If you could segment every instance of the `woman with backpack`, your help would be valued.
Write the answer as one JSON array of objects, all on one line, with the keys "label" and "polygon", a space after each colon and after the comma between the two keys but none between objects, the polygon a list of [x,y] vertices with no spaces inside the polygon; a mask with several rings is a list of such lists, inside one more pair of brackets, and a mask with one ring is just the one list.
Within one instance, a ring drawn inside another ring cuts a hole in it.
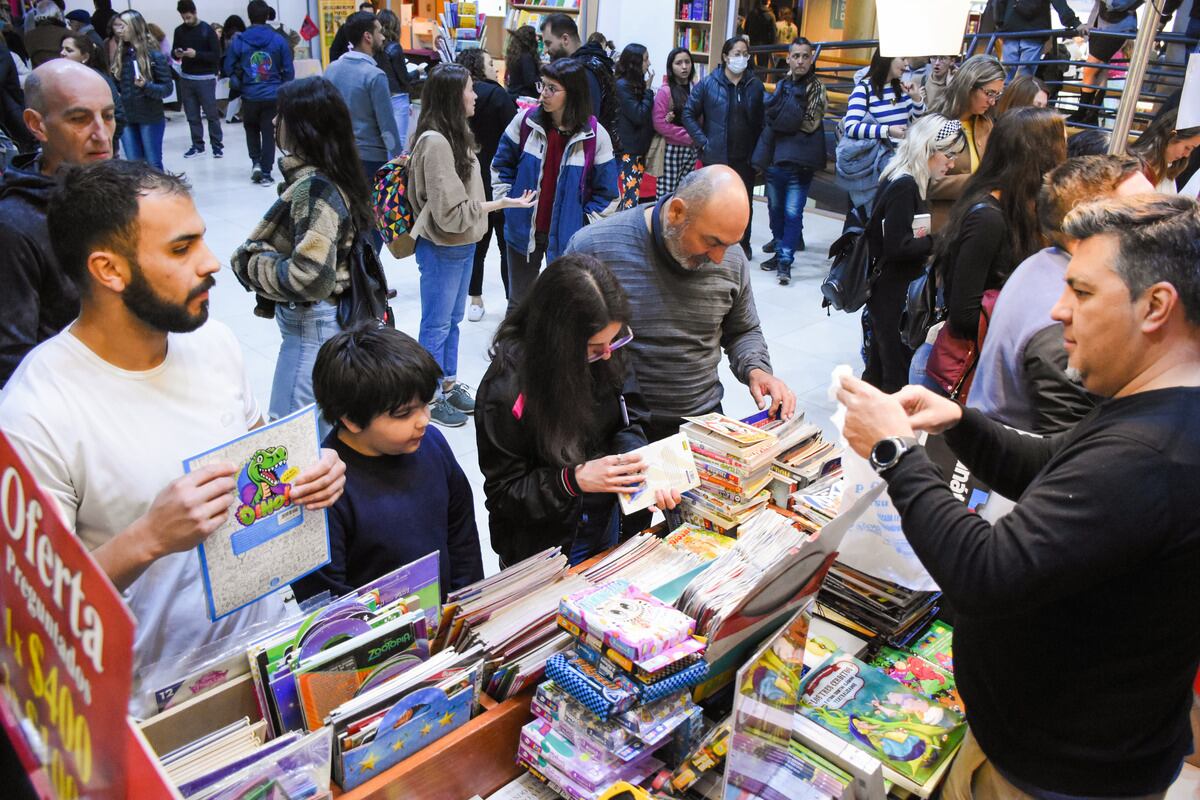
[{"label": "woman with backpack", "polygon": [[895,143],[904,138],[909,125],[925,112],[923,89],[916,83],[903,84],[900,79],[907,67],[907,59],[882,56],[877,50],[868,68],[865,78],[854,87],[847,101],[847,109],[840,125],[842,137],[836,151],[836,168],[840,184],[849,192],[852,205],[870,213],[879,187],[879,179],[894,151]]},{"label": "woman with backpack", "polygon": [[122,13],[113,20],[113,38],[118,42],[110,70],[120,89],[120,103],[124,110],[126,124],[120,138],[126,159],[145,161],[159,169],[163,169],[162,146],[166,120],[163,101],[175,88],[168,60],[159,49],[159,44],[150,34],[146,23],[140,12],[129,10]]},{"label": "woman with backpack", "polygon": [[505,194],[492,201],[486,200],[475,140],[467,120],[475,114],[476,97],[470,72],[458,64],[441,64],[430,73],[421,94],[421,113],[414,136],[408,166],[407,198],[415,218],[410,233],[416,241],[416,257],[420,273],[421,317],[418,340],[434,358],[444,374],[430,413],[434,422],[451,428],[463,425],[476,406],[469,387],[457,380],[459,329],[464,313],[476,245],[487,229],[489,212],[501,209],[531,209],[536,201],[532,192]]},{"label": "woman with backpack", "polygon": [[663,174],[657,177],[657,195],[662,197],[673,193],[681,180],[695,168],[698,155],[698,147],[683,124],[683,115],[695,78],[695,68],[691,54],[686,48],[675,48],[668,54],[666,74],[662,84],[656,92],[652,117],[655,131],[663,137],[665,146]]},{"label": "woman with backpack", "polygon": [[866,338],[866,363],[862,379],[888,393],[897,391],[907,383],[913,352],[901,339],[900,324],[909,284],[919,276],[933,249],[934,241],[927,224],[915,225],[917,214],[927,214],[926,198],[932,182],[941,177],[965,151],[966,145],[960,122],[930,113],[913,123],[884,172],[875,210],[865,231],[872,254],[877,254],[876,273],[863,316],[869,319],[870,336]]},{"label": "woman with backpack", "polygon": [[[749,197],[753,197],[755,171],[750,162],[763,127],[764,86],[761,80],[749,69],[749,47],[744,39],[736,37],[727,40],[722,47],[722,68],[712,72],[696,85],[684,110],[683,125],[702,150],[701,161],[704,165],[725,164],[735,170],[742,179]],[[750,237],[754,202],[750,202],[751,213],[740,244],[747,260],[751,260]]]},{"label": "woman with backpack", "polygon": [[765,172],[771,231],[776,244],[775,255],[760,265],[764,271],[776,271],[779,285],[789,285],[794,254],[805,249],[803,237],[803,217],[808,191],[816,171],[823,170],[827,160],[823,122],[827,101],[825,88],[813,70],[814,47],[806,38],[800,37],[790,45],[787,60],[787,72],[765,104],[765,127],[755,152],[754,165]]},{"label": "woman with backpack", "polygon": [[654,97],[649,85],[654,78],[645,46],[634,43],[626,46],[618,59],[615,70],[617,99],[619,107],[617,121],[621,151],[616,157],[619,163],[619,188],[622,209],[634,208],[638,203],[645,167],[645,160],[654,132],[652,116]]},{"label": "woman with backpack", "polygon": [[978,170],[970,177],[959,200],[953,205],[948,223],[940,233],[933,252],[937,278],[945,298],[947,319],[933,346],[927,370],[937,389],[964,402],[970,385],[970,364],[962,359],[971,344],[976,354],[982,347],[981,320],[985,326],[995,299],[1014,267],[1045,245],[1035,207],[1045,174],[1066,160],[1066,139],[1063,118],[1056,110],[1027,107],[1012,110],[997,120]]},{"label": "woman with backpack", "polygon": [[396,14],[387,8],[379,12],[376,16],[380,23],[384,39],[384,46],[374,53],[375,62],[387,77],[393,115],[399,132],[401,152],[407,152],[408,131],[410,112],[410,87],[407,62],[403,49],[399,42],[400,30],[400,21]]},{"label": "woman with backpack", "polygon": [[539,106],[516,116],[502,135],[492,167],[493,194],[497,199],[536,190],[536,204],[509,208],[505,213],[505,236],[509,251],[509,314],[519,305],[537,276],[543,259],[552,261],[562,253],[571,237],[591,219],[597,219],[611,211],[616,202],[617,169],[609,134],[593,115],[585,68],[572,59],[561,59],[540,67]]},{"label": "woman with backpack", "polygon": [[929,109],[951,119],[958,119],[962,124],[969,151],[959,160],[945,177],[935,182],[930,195],[934,231],[941,230],[946,223],[952,205],[961,196],[970,177],[979,167],[988,146],[995,119],[998,115],[994,109],[1005,90],[1005,70],[994,56],[976,55],[966,60],[955,73],[946,90],[940,95],[937,107]]},{"label": "woman with backpack", "polygon": [[243,286],[276,304],[274,315],[282,337],[272,388],[268,415],[273,420],[313,402],[312,372],[319,347],[340,330],[337,314],[339,298],[350,284],[351,251],[357,237],[375,228],[370,189],[360,168],[348,108],[336,88],[323,77],[311,77],[285,83],[279,88],[276,135],[282,155],[280,165],[283,177],[280,195],[231,259],[231,267]]}]

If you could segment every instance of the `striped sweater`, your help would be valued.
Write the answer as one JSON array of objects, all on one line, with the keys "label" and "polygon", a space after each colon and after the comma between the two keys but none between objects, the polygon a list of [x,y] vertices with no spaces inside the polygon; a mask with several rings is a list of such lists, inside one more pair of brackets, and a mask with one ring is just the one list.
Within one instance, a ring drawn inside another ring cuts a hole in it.
[{"label": "striped sweater", "polygon": [[721,401],[724,392],[718,372],[722,348],[726,350],[733,375],[746,384],[754,367],[771,373],[768,349],[759,322],[744,257],[737,245],[727,249],[723,262],[691,271],[681,268],[657,247],[645,221],[646,209],[636,207],[583,228],[571,239],[566,251],[590,254],[611,268],[629,297],[634,338],[628,347],[635,373],[654,423],[712,411]]},{"label": "striped sweater", "polygon": [[259,295],[278,302],[313,302],[327,300],[342,292],[349,283],[349,256],[354,237],[348,207],[338,187],[324,175],[292,155],[280,160],[285,180],[279,197],[231,259],[231,268],[242,284]]},{"label": "striped sweater", "polygon": [[[881,98],[874,93],[868,83],[864,81],[858,84],[852,91],[847,103],[847,110],[843,120],[844,135],[856,139],[883,139],[888,137],[888,127],[894,125],[907,125],[922,115],[925,110],[924,104],[918,104],[906,95],[898,102],[890,84],[885,85]],[[868,111],[877,124],[864,121]]]}]

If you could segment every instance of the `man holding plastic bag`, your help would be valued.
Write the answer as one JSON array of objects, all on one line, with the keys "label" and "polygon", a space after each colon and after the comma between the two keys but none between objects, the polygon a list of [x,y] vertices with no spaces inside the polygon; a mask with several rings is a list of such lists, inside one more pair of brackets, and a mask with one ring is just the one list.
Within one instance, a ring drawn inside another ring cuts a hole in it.
[{"label": "man holding plastic bag", "polygon": [[[1200,662],[1200,607],[1193,594],[1200,561],[1200,342],[1200,205],[1185,197],[1150,196],[1083,205],[1066,218],[1065,230],[1079,241],[1067,271],[1067,286],[1051,315],[1063,324],[1069,364],[1089,391],[1108,399],[1071,431],[1053,438],[1027,437],[915,385],[889,396],[854,378],[842,377],[838,400],[846,406],[846,441],[884,477],[908,542],[957,613],[954,644],[956,680],[969,713],[970,732],[945,785],[944,796],[1162,797],[1191,749],[1192,682]],[[996,491],[1019,500],[1010,513],[993,524],[972,513],[957,499],[914,438],[920,430],[941,433],[960,459]]]}]

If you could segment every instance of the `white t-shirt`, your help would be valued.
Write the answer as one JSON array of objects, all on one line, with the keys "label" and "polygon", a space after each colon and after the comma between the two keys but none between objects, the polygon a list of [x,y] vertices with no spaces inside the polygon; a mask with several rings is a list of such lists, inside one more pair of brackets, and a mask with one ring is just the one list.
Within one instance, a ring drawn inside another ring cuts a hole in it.
[{"label": "white t-shirt", "polygon": [[[183,460],[243,434],[261,418],[235,337],[227,327],[211,320],[192,334],[169,334],[167,356],[159,367],[143,372],[124,371],[103,360],[66,329],[28,354],[0,394],[0,426],[44,489],[57,499],[67,524],[93,551],[147,512],[154,498],[167,484],[183,474]],[[122,595],[137,621],[133,671],[185,651],[191,651],[257,623],[283,617],[285,607],[277,592],[213,624],[208,620],[197,552],[193,550],[164,557],[150,566]]]}]

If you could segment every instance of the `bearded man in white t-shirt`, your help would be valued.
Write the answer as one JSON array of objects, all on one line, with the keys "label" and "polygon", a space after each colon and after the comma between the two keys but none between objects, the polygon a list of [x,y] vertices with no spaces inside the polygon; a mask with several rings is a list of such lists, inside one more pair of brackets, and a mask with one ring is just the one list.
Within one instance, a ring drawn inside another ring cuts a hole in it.
[{"label": "bearded man in white t-shirt", "polygon": [[[220,265],[204,241],[205,226],[183,181],[139,162],[107,161],[71,171],[49,201],[48,228],[59,262],[80,288],[82,313],[67,329],[30,351],[0,395],[0,426],[43,487],[56,498],[68,526],[76,532],[126,600],[137,621],[134,670],[197,649],[254,624],[281,619],[285,606],[276,593],[212,624],[208,619],[195,547],[220,526],[235,498],[234,465],[211,465],[181,477],[183,459],[226,442],[263,423],[247,378],[239,346],[230,329],[217,322],[207,322],[208,294]],[[345,467],[333,450],[325,449],[319,464],[297,477],[291,497],[312,510],[330,506],[342,494]]]}]

